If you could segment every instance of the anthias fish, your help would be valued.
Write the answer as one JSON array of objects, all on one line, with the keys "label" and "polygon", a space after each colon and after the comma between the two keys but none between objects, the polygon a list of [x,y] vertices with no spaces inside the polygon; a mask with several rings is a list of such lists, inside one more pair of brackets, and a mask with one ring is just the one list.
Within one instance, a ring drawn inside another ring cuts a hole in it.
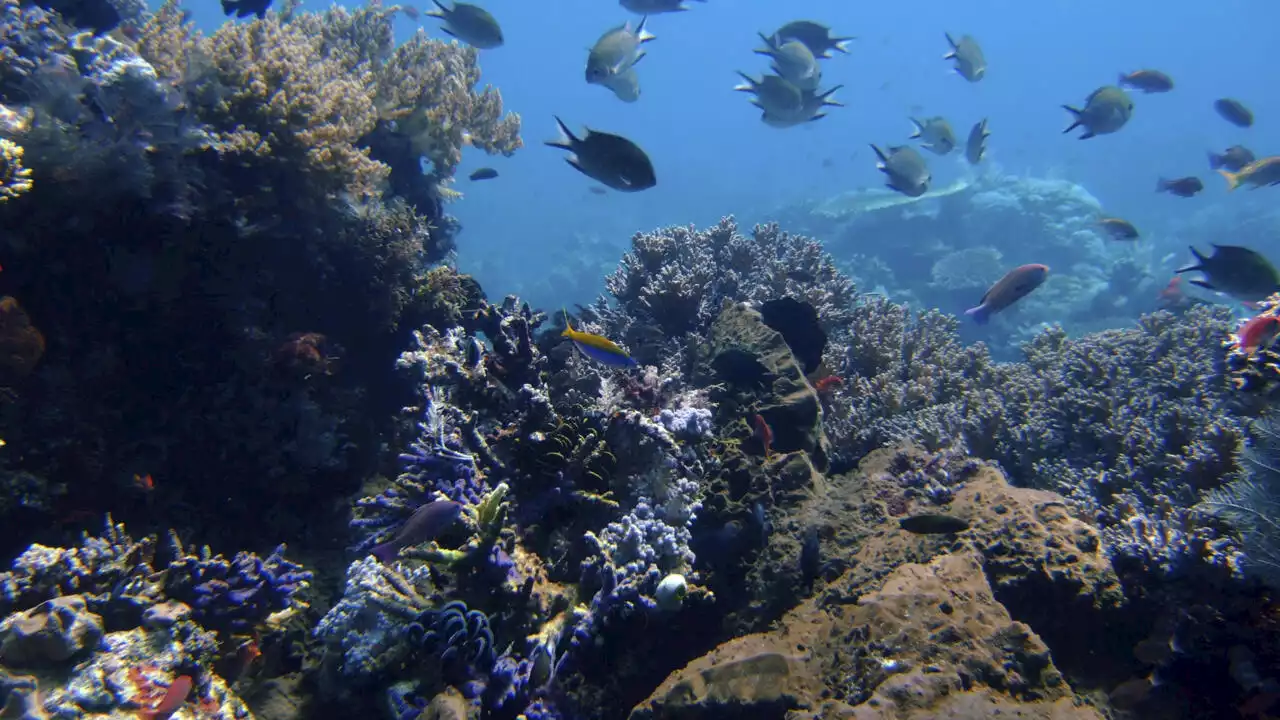
[{"label": "anthias fish", "polygon": [[371,554],[384,563],[390,563],[397,557],[401,550],[428,542],[450,527],[461,515],[463,507],[461,503],[443,500],[435,500],[419,507],[401,526],[391,540],[373,548]]},{"label": "anthias fish", "polygon": [[1119,240],[1131,240],[1139,237],[1139,233],[1136,227],[1130,222],[1121,218],[1113,217],[1104,217],[1099,220],[1098,224],[1111,238]]},{"label": "anthias fish", "polygon": [[1170,76],[1160,71],[1151,69],[1144,69],[1124,74],[1120,74],[1117,83],[1118,87],[1140,90],[1145,93],[1161,93],[1171,91],[1175,84]]},{"label": "anthias fish", "polygon": [[1280,333],[1280,318],[1272,315],[1262,315],[1250,319],[1241,325],[1235,336],[1237,346],[1246,353],[1252,353],[1263,347],[1269,347]]},{"label": "anthias fish", "polygon": [[1221,117],[1237,127],[1247,128],[1252,126],[1254,122],[1254,114],[1241,102],[1231,98],[1222,98],[1214,101],[1214,109]]},{"label": "anthias fish", "polygon": [[1007,308],[1039,287],[1048,276],[1049,268],[1041,264],[1027,264],[1012,270],[992,286],[982,298],[979,305],[966,311],[966,315],[971,317],[979,324],[986,324],[991,316]]},{"label": "anthias fish", "polygon": [[578,350],[585,356],[603,364],[613,367],[626,368],[636,367],[637,363],[627,352],[610,340],[597,334],[579,331],[572,328],[566,311],[564,315],[567,328],[563,331],[562,336],[570,339]]},{"label": "anthias fish", "polygon": [[153,709],[139,711],[138,716],[139,720],[168,720],[185,704],[193,686],[192,678],[187,675],[181,675],[171,682],[165,694]]},{"label": "anthias fish", "polygon": [[1160,178],[1157,183],[1156,191],[1168,193],[1177,196],[1187,198],[1192,197],[1202,191],[1204,187],[1203,182],[1197,177],[1193,176],[1181,177],[1183,178],[1171,179]]}]

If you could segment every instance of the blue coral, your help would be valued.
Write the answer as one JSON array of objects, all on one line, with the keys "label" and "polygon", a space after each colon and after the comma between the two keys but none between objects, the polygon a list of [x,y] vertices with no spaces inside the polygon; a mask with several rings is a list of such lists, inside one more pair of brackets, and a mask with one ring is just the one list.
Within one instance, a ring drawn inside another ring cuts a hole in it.
[{"label": "blue coral", "polygon": [[488,618],[482,611],[469,609],[462,601],[452,601],[438,608],[426,610],[405,629],[410,643],[439,661],[444,675],[448,680],[466,683],[480,677],[487,677],[494,664],[494,641]]},{"label": "blue coral", "polygon": [[290,609],[297,603],[297,594],[308,586],[313,574],[283,557],[286,545],[280,544],[265,560],[254,553],[240,552],[230,561],[219,555],[212,555],[206,546],[200,556],[184,555],[169,564],[165,588],[166,596],[188,603],[193,609],[193,617],[207,628],[231,632],[251,631],[274,613]]},{"label": "blue coral", "polygon": [[483,480],[473,456],[462,448],[452,432],[447,431],[446,414],[451,408],[428,389],[423,419],[418,425],[420,435],[410,444],[409,451],[401,454],[402,471],[391,487],[375,495],[356,500],[354,516],[350,524],[355,532],[363,536],[353,549],[362,553],[387,540],[412,514],[416,509],[443,494],[453,500],[471,505],[478,504],[491,489]]}]

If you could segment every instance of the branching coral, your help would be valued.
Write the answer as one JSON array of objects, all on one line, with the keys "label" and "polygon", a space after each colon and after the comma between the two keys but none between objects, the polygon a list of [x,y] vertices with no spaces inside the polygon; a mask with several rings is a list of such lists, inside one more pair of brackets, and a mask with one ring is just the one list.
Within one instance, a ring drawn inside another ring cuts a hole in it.
[{"label": "branching coral", "polygon": [[1272,415],[1255,425],[1256,440],[1243,456],[1248,472],[1246,476],[1207,493],[1199,508],[1229,522],[1240,536],[1245,571],[1274,588],[1280,588],[1280,419]]},{"label": "branching coral", "polygon": [[24,151],[22,147],[7,139],[0,138],[0,203],[15,199],[31,189],[32,185],[30,169],[23,166],[22,162]]},{"label": "branching coral", "polygon": [[474,91],[480,76],[475,49],[429,39],[423,32],[393,50],[392,21],[399,7],[370,6],[351,13],[338,7],[321,14],[272,15],[245,23],[227,23],[206,39],[184,24],[176,3],[170,1],[142,29],[139,49],[166,76],[184,83],[198,116],[218,133],[220,150],[288,163],[302,163],[323,192],[345,192],[357,198],[380,195],[392,169],[371,156],[365,141],[384,120],[397,123],[390,131],[410,137],[414,155],[404,163],[424,154],[432,161],[436,180],[449,178],[460,159],[461,148],[468,143],[489,152],[510,154],[520,146],[518,116],[503,115],[500,95],[492,88]]},{"label": "branching coral", "polygon": [[628,346],[641,361],[656,364],[675,356],[687,333],[705,335],[725,301],[760,303],[785,297],[804,301],[816,309],[821,325],[830,332],[849,323],[854,290],[851,281],[838,270],[819,242],[783,232],[776,224],[756,226],[750,237],[740,234],[732,217],[705,231],[676,226],[633,236],[631,251],[625,255],[618,269],[606,279],[606,287],[618,305],[615,310],[603,296],[592,306],[591,313],[603,320],[605,335]]}]

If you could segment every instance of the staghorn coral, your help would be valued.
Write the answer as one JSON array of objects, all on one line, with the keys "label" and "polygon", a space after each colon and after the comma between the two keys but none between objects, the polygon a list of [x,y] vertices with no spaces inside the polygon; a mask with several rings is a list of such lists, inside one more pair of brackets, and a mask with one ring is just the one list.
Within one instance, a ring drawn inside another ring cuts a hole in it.
[{"label": "staghorn coral", "polygon": [[6,202],[16,198],[30,190],[32,186],[31,175],[31,170],[22,165],[24,149],[20,146],[7,139],[0,138],[0,203]]}]

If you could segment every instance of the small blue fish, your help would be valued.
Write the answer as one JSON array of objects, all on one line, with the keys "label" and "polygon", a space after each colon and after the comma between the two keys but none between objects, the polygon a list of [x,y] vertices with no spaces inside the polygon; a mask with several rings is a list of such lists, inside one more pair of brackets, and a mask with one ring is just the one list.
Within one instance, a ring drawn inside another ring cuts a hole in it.
[{"label": "small blue fish", "polygon": [[613,342],[602,336],[591,333],[573,330],[565,311],[566,330],[561,335],[570,339],[582,354],[593,360],[612,367],[629,368],[636,367],[637,363],[627,352]]}]

